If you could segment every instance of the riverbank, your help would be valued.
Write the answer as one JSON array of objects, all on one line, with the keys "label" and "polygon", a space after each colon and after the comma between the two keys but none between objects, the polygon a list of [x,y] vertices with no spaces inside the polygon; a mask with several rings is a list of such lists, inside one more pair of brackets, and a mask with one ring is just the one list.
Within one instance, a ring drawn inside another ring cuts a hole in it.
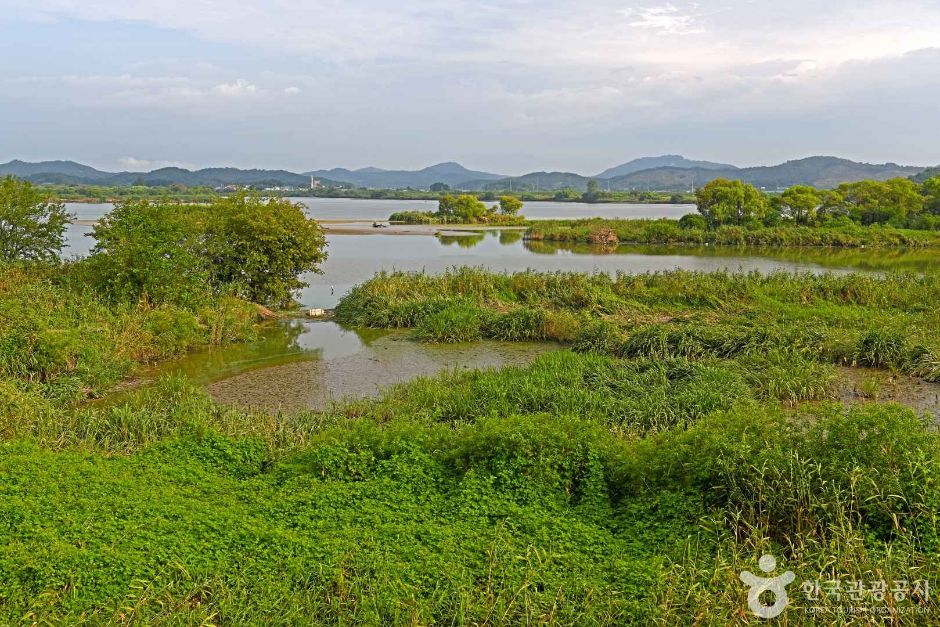
[{"label": "riverbank", "polygon": [[[337,234],[356,235],[423,235],[446,236],[462,236],[488,232],[511,231],[525,232],[528,226],[490,226],[479,224],[400,224],[384,222],[362,221],[343,221],[321,220],[320,223],[325,232]],[[382,225],[376,228],[376,224]]]},{"label": "riverbank", "polygon": [[[489,232],[521,232],[531,242],[577,243],[609,248],[624,244],[645,244],[649,245],[741,247],[774,249],[825,248],[940,248],[940,232],[893,228],[880,226],[810,227],[787,226],[747,229],[740,227],[721,227],[715,230],[683,229],[676,220],[613,220],[599,219],[573,220],[531,219],[523,226],[492,226],[481,224],[399,224],[369,220],[327,220],[318,220],[325,233],[349,235],[396,235],[467,236]],[[74,220],[73,225],[94,226],[99,220]]]}]

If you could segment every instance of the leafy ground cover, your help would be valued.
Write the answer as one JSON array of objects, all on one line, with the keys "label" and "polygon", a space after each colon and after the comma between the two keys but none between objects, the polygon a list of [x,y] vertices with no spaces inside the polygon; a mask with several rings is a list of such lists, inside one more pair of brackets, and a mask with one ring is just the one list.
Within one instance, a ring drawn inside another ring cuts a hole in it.
[{"label": "leafy ground cover", "polygon": [[[493,371],[454,372],[394,387],[377,399],[348,404],[326,413],[266,414],[219,406],[185,380],[171,378],[106,405],[78,403],[51,393],[53,383],[71,375],[40,364],[69,364],[69,359],[42,361],[24,344],[6,340],[0,394],[0,622],[51,624],[734,624],[754,622],[739,575],[767,552],[795,576],[786,624],[940,623],[936,598],[913,584],[940,577],[940,436],[933,425],[901,405],[870,403],[850,409],[832,400],[834,364],[861,364],[934,378],[940,283],[935,275],[846,276],[671,273],[633,276],[527,273],[504,275],[462,268],[440,276],[398,273],[379,276],[351,292],[336,312],[342,320],[359,325],[413,327],[419,341],[461,341],[478,337],[561,340],[569,346],[525,366]],[[44,282],[7,282],[6,312],[25,298],[48,303],[55,317],[30,316],[39,338],[56,337],[59,319],[82,324],[83,346],[112,347],[113,320],[89,300],[70,313],[57,308],[61,277]],[[845,614],[845,600],[803,594],[806,582],[879,581],[910,591],[903,599],[866,592],[857,603],[890,614]]]}]

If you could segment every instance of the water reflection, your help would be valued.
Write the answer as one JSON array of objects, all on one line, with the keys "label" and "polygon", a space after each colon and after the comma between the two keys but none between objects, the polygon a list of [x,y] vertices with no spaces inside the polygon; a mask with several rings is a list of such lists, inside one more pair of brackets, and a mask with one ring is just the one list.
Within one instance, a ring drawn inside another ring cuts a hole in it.
[{"label": "water reflection", "polygon": [[533,241],[525,241],[525,248],[536,254],[572,254],[589,256],[614,253],[624,255],[671,256],[684,254],[702,258],[724,259],[752,255],[794,264],[810,263],[823,268],[874,271],[905,271],[924,272],[940,269],[940,250],[928,248],[920,249],[894,248],[875,249],[810,247],[798,248],[783,248],[765,247],[758,250],[737,247],[682,245],[641,245],[629,244],[612,247],[583,243]]},{"label": "water reflection", "polygon": [[522,241],[524,236],[524,230],[500,230],[498,233],[499,244],[506,246],[514,244]]},{"label": "water reflection", "polygon": [[258,341],[246,344],[230,345],[192,353],[154,368],[147,375],[154,378],[162,374],[182,374],[205,386],[217,402],[257,408],[291,410],[324,408],[341,399],[374,396],[390,385],[449,370],[494,367],[528,363],[535,357],[558,347],[548,343],[508,343],[488,341],[457,345],[432,345],[411,341],[409,332],[365,329],[349,329],[328,321],[289,320],[269,325]]},{"label": "water reflection", "polygon": [[438,239],[441,244],[445,246],[450,246],[455,245],[462,248],[468,249],[473,248],[485,240],[486,233],[479,233],[467,232],[469,233],[455,234],[451,235],[445,234],[438,235]]},{"label": "water reflection", "polygon": [[164,374],[183,374],[200,383],[207,383],[245,371],[304,360],[334,358],[355,353],[375,340],[383,332],[378,330],[350,330],[331,323],[313,323],[301,320],[286,320],[264,325],[257,341],[241,344],[227,345],[190,353],[178,359],[162,363],[150,370],[147,374],[154,377]]}]

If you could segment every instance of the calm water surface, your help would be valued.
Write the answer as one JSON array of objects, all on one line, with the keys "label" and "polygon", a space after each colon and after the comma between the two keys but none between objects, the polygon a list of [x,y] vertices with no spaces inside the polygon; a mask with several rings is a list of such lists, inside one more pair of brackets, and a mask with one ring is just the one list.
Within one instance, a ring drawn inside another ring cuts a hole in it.
[{"label": "calm water surface", "polygon": [[[598,217],[609,218],[677,218],[696,211],[695,205],[686,204],[575,203],[544,201],[525,202],[523,213],[526,217],[534,219],[561,219]],[[391,213],[408,210],[421,211],[436,211],[438,204],[436,200],[383,200],[304,198],[292,198],[291,200],[306,205],[309,215],[319,219],[328,220],[363,219],[368,220],[387,220]],[[496,203],[487,201],[487,206]]]},{"label": "calm water surface", "polygon": [[[602,217],[607,218],[659,218],[664,217],[677,218],[696,210],[694,205],[688,204],[570,203],[543,201],[539,202],[526,202],[523,211],[526,217],[537,219],[556,219]],[[411,210],[418,211],[437,211],[437,200],[380,200],[358,199],[290,198],[295,202],[306,205],[309,215],[321,220],[386,220],[394,212]],[[66,203],[66,208],[81,220],[99,219],[112,209],[111,203]]]},{"label": "calm water surface", "polygon": [[205,386],[216,402],[260,409],[292,411],[304,409],[324,409],[341,400],[372,397],[391,385],[448,371],[527,364],[541,354],[559,348],[552,343],[505,342],[485,341],[454,345],[428,344],[413,341],[408,331],[347,329],[331,321],[288,320],[268,325],[259,340],[253,343],[224,346],[191,353],[179,359],[162,363],[145,374],[150,377],[172,374],[182,374]]}]

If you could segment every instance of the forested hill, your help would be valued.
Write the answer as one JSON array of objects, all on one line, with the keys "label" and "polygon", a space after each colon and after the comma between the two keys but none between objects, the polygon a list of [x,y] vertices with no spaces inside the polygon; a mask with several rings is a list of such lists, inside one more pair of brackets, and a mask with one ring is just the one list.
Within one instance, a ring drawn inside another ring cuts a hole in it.
[{"label": "forested hill", "polygon": [[733,165],[706,161],[691,160],[679,155],[662,155],[664,156],[639,158],[608,169],[595,176],[597,179],[612,179],[625,176],[636,172],[658,168],[683,168],[688,169],[695,168],[709,170],[734,170],[739,168]]},{"label": "forested hill", "polygon": [[[797,184],[811,185],[820,188],[832,188],[842,183],[863,180],[885,180],[898,177],[907,178],[924,171],[924,167],[898,165],[893,163],[879,164],[867,164],[834,157],[810,157],[772,166],[742,168],[688,167],[667,166],[650,168],[611,178],[595,177],[601,190],[687,191],[717,178],[737,179],[767,189],[785,188]],[[558,190],[569,188],[582,192],[591,178],[568,172],[537,172],[518,177],[494,181],[469,181],[464,188],[478,190],[498,190],[511,188],[521,190]]]},{"label": "forested hill", "polygon": [[336,186],[401,189],[427,189],[438,183],[454,189],[481,191],[513,189],[548,191],[570,189],[583,192],[591,179],[597,180],[602,190],[686,191],[720,177],[740,180],[769,190],[804,184],[822,188],[830,188],[846,182],[914,177],[931,170],[922,166],[904,166],[893,163],[868,164],[835,157],[817,156],[785,162],[779,165],[741,168],[731,165],[702,161],[691,161],[675,154],[637,159],[606,170],[594,177],[568,172],[535,172],[513,177],[468,169],[456,162],[445,162],[419,170],[385,170],[373,167],[354,170],[339,168],[298,173],[282,170],[223,168],[208,168],[197,170],[169,167],[146,172],[106,172],[72,161],[50,161],[31,163],[16,160],[0,165],[0,176],[12,175],[38,183],[110,185],[187,186],[281,186],[304,187],[310,185],[311,177],[319,179],[322,186]]},{"label": "forested hill", "polygon": [[[50,161],[31,163],[16,160],[0,165],[0,176],[11,175],[37,183],[118,186],[134,185],[163,186],[176,185],[217,187],[226,185],[253,186],[309,186],[310,176],[282,170],[243,169],[227,167],[192,170],[175,167],[167,167],[145,172],[106,172],[71,161]],[[321,180],[322,184],[338,184],[342,181]]]},{"label": "forested hill", "polygon": [[385,170],[373,167],[351,170],[340,168],[312,171],[306,174],[313,176],[346,181],[358,186],[374,188],[412,188],[425,189],[436,183],[441,183],[454,187],[462,186],[471,180],[490,181],[504,179],[506,175],[470,170],[455,162],[445,162],[419,170]]},{"label": "forested hill", "polygon": [[924,171],[924,167],[899,165],[894,163],[876,164],[861,163],[835,157],[818,156],[789,161],[780,165],[729,169],[681,168],[669,167],[644,170],[609,180],[610,188],[615,189],[685,190],[700,186],[716,178],[736,179],[767,189],[777,189],[799,184],[805,184],[820,188],[831,188],[843,183],[869,179],[874,180],[886,180],[892,178],[907,178]]}]

